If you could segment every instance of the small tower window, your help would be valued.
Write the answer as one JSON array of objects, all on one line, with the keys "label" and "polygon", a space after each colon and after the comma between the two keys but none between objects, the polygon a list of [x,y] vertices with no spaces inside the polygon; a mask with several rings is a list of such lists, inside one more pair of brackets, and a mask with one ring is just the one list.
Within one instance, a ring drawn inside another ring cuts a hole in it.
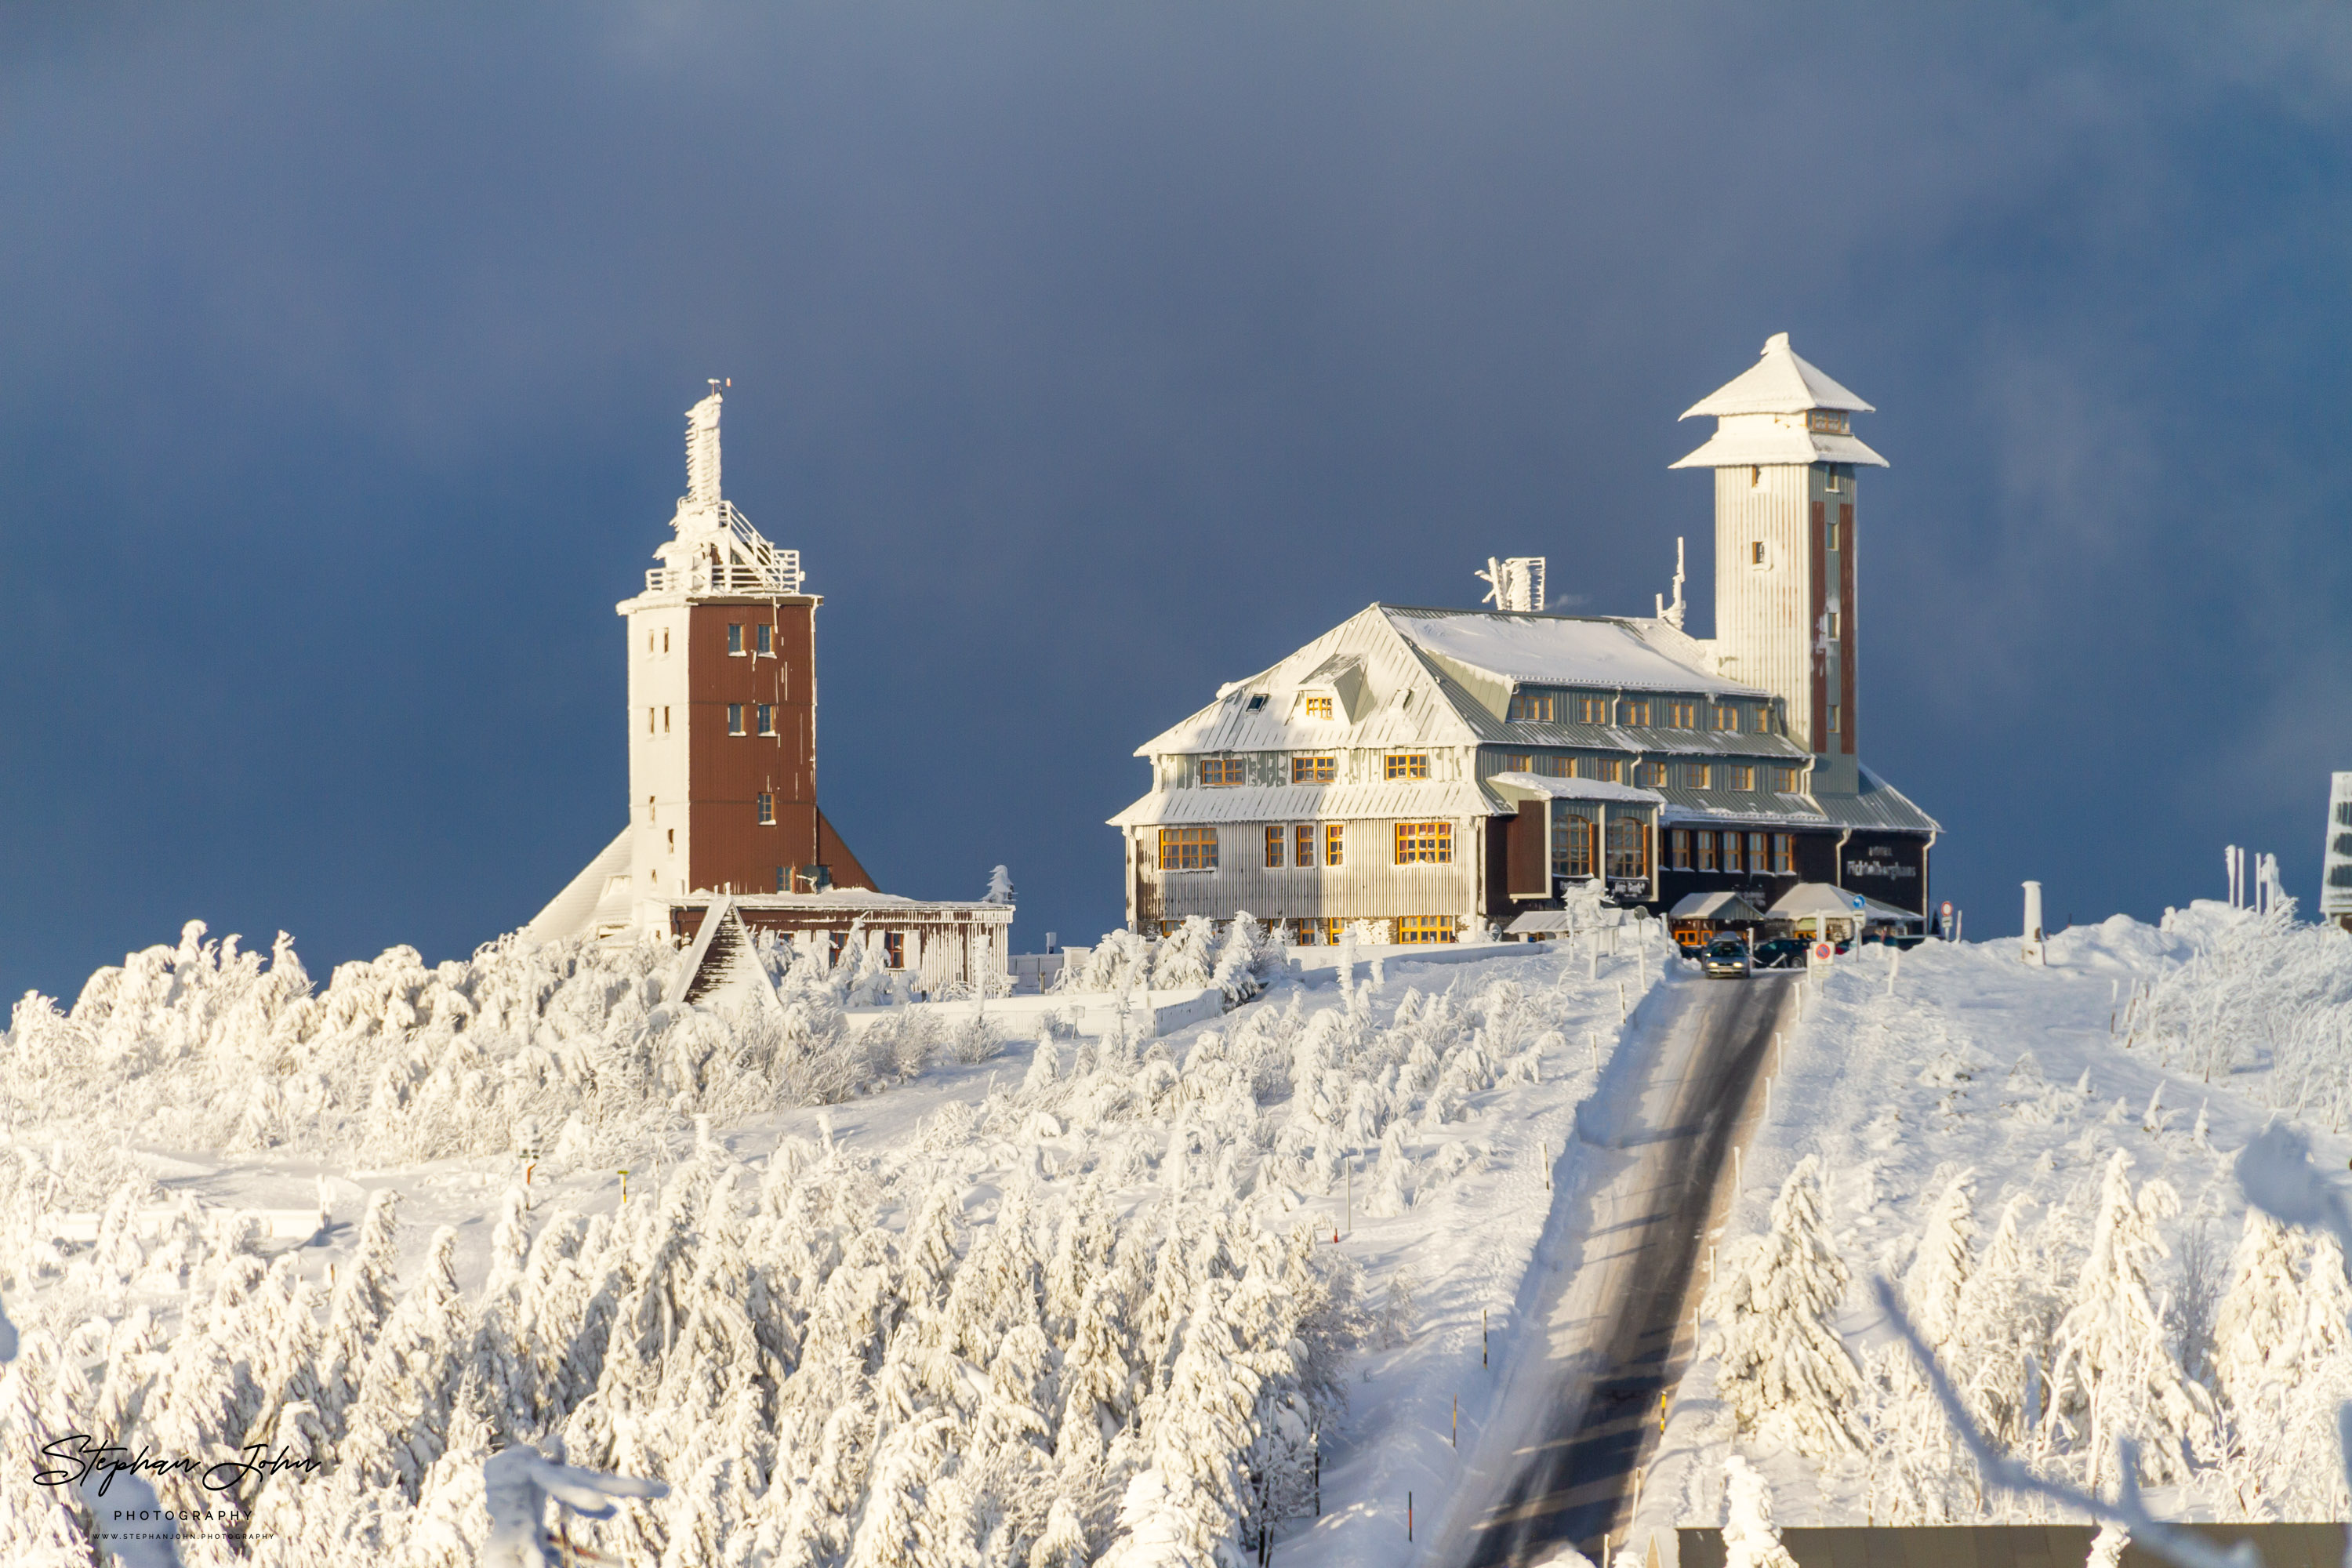
[{"label": "small tower window", "polygon": [[774,795],[770,792],[760,792],[757,796],[758,822],[761,825],[775,825]]},{"label": "small tower window", "polygon": [[664,706],[661,710],[662,718],[662,732],[667,733],[670,731],[670,710],[667,706]]},{"label": "small tower window", "polygon": [[1829,492],[1837,493],[1843,489],[1841,464],[1825,465],[1824,489]]},{"label": "small tower window", "polygon": [[755,646],[757,653],[764,656],[772,654],[772,626],[768,624],[760,624],[755,628]]},{"label": "small tower window", "polygon": [[1751,565],[1763,566],[1766,563],[1766,546],[1763,541],[1751,542]]},{"label": "small tower window", "polygon": [[743,705],[739,703],[728,704],[727,711],[728,733],[731,735],[740,735],[745,734]]},{"label": "small tower window", "polygon": [[727,632],[728,651],[730,655],[740,655],[743,653],[743,626],[739,623],[728,624]]},{"label": "small tower window", "polygon": [[1842,733],[1842,710],[1839,704],[1832,703],[1828,706],[1828,729],[1830,733],[1836,734]]},{"label": "small tower window", "polygon": [[670,650],[670,633],[666,627],[661,634],[661,653],[667,654]]},{"label": "small tower window", "polygon": [[756,706],[757,732],[762,735],[772,735],[776,732],[774,727],[774,708],[772,704],[762,703]]}]

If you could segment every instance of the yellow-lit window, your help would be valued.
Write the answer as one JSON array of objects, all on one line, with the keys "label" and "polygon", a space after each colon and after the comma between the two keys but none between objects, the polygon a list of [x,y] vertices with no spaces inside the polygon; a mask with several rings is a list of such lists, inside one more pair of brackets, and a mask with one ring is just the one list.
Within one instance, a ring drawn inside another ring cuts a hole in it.
[{"label": "yellow-lit window", "polygon": [[1515,692],[1510,700],[1508,721],[1515,723],[1553,723],[1557,721],[1558,698],[1556,693],[1548,691],[1523,690]]},{"label": "yellow-lit window", "polygon": [[1709,763],[1685,763],[1683,768],[1684,788],[1702,790],[1712,787],[1712,769]]},{"label": "yellow-lit window", "polygon": [[1291,776],[1294,784],[1308,783],[1322,784],[1334,782],[1336,778],[1336,759],[1330,755],[1293,757],[1291,761]]},{"label": "yellow-lit window", "polygon": [[1610,722],[1610,700],[1604,697],[1585,696],[1576,699],[1576,709],[1580,721],[1588,724],[1605,724]]},{"label": "yellow-lit window", "polygon": [[1622,759],[1609,758],[1591,759],[1591,776],[1602,781],[1621,784],[1624,782],[1625,763]]},{"label": "yellow-lit window", "polygon": [[1328,696],[1307,696],[1304,700],[1305,717],[1313,720],[1331,720],[1334,715],[1333,699]]},{"label": "yellow-lit window", "polygon": [[1682,729],[1694,729],[1698,727],[1697,704],[1687,701],[1672,701],[1667,704],[1669,727]]},{"label": "yellow-lit window", "polygon": [[1385,759],[1385,778],[1389,780],[1412,779],[1425,779],[1429,777],[1429,761],[1427,753],[1388,753]]},{"label": "yellow-lit window", "polygon": [[1451,822],[1434,821],[1431,822],[1401,822],[1395,825],[1395,863],[1401,865],[1423,863],[1447,864],[1453,861],[1453,826]]},{"label": "yellow-lit window", "polygon": [[1217,839],[1215,828],[1208,826],[1163,828],[1160,830],[1160,865],[1163,871],[1214,870],[1217,866]]},{"label": "yellow-lit window", "polygon": [[1281,826],[1269,826],[1264,832],[1265,854],[1265,865],[1272,869],[1281,868],[1285,862],[1286,831]]},{"label": "yellow-lit window", "polygon": [[1455,941],[1455,921],[1454,917],[1443,915],[1412,915],[1402,917],[1397,921],[1398,940],[1401,944],[1452,943]]},{"label": "yellow-lit window", "polygon": [[1202,758],[1198,761],[1198,780],[1202,785],[1222,786],[1238,785],[1244,783],[1244,763],[1239,758]]},{"label": "yellow-lit window", "polygon": [[1790,767],[1774,767],[1772,771],[1773,789],[1778,793],[1787,794],[1797,793],[1800,788],[1800,777],[1798,769]]},{"label": "yellow-lit window", "polygon": [[1311,824],[1300,824],[1294,828],[1295,864],[1301,868],[1311,868],[1317,864],[1316,841],[1316,830]]},{"label": "yellow-lit window", "polygon": [[1715,728],[1721,731],[1738,731],[1741,728],[1740,709],[1733,705],[1717,705],[1715,710]]},{"label": "yellow-lit window", "polygon": [[1344,857],[1344,824],[1327,824],[1323,829],[1324,847],[1324,866],[1338,867],[1342,865]]},{"label": "yellow-lit window", "polygon": [[1626,700],[1624,723],[1635,727],[1649,727],[1651,721],[1651,702],[1644,698]]},{"label": "yellow-lit window", "polygon": [[1752,765],[1734,764],[1727,767],[1727,787],[1738,791],[1752,791],[1755,787],[1755,770]]}]

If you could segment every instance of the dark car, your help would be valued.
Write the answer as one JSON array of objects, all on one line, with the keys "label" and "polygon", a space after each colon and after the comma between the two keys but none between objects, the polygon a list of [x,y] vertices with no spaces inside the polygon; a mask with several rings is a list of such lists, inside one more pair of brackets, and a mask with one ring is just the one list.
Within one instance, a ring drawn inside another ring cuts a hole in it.
[{"label": "dark car", "polygon": [[1794,937],[1779,937],[1763,942],[1753,952],[1753,965],[1759,969],[1773,969],[1801,967],[1806,963],[1810,943],[1804,939]]},{"label": "dark car", "polygon": [[1750,973],[1751,963],[1749,950],[1745,943],[1735,937],[1724,937],[1710,942],[1699,957],[1703,972],[1709,978],[1747,978]]}]

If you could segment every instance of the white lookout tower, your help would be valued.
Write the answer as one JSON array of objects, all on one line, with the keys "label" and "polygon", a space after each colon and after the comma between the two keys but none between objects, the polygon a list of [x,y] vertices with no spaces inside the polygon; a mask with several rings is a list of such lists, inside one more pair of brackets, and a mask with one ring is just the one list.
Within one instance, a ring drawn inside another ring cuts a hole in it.
[{"label": "white lookout tower", "polygon": [[1886,462],[1851,433],[1849,416],[1874,407],[1798,355],[1783,331],[1767,341],[1758,364],[1689,408],[1682,416],[1715,416],[1718,426],[1710,440],[1672,466],[1716,470],[1716,614],[1713,647],[1721,674],[1784,699],[1791,737],[1814,754],[1814,790],[1848,794],[1858,789],[1856,689],[1856,470]]}]

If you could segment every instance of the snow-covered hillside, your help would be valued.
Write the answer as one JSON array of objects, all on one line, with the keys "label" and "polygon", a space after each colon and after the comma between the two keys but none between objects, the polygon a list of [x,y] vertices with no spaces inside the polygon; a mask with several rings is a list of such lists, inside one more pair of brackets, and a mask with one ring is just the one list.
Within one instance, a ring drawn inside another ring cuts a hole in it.
[{"label": "snow-covered hillside", "polygon": [[[313,989],[284,940],[267,962],[190,932],[96,977],[70,1010],[28,996],[0,1044],[11,1133],[0,1159],[0,1291],[23,1331],[22,1353],[0,1373],[0,1445],[24,1454],[85,1432],[215,1461],[253,1443],[331,1458],[325,1473],[279,1472],[215,1495],[188,1474],[159,1478],[167,1505],[250,1508],[253,1562],[472,1563],[484,1534],[482,1459],[501,1444],[530,1440],[575,1464],[667,1481],[667,1499],[628,1502],[601,1538],[636,1563],[1128,1564],[1245,1560],[1269,1537],[1288,1563],[1402,1561],[1406,1502],[1450,1478],[1454,1401],[1474,1426],[1489,1369],[1512,1349],[1515,1304],[1549,1207],[1549,1168],[1667,951],[1647,925],[1596,940],[1304,970],[1218,1019],[1160,1040],[1080,1037],[1053,1021],[1032,1041],[907,1010],[853,1030],[841,1016],[857,975],[779,952],[784,1021],[663,1005],[667,951],[501,945],[430,970],[402,949]],[[0,1560],[89,1563],[89,1499],[0,1469]],[[331,1224],[307,1242],[256,1217],[321,1206]],[[239,1561],[201,1524],[186,1526],[189,1562]]]},{"label": "snow-covered hillside", "polygon": [[[2113,1489],[2120,1436],[2142,1442],[2141,1475],[2160,1511],[2201,1518],[2341,1519],[2347,1510],[2334,1412],[2352,1393],[2351,1294],[2336,1244],[2249,1218],[2231,1160],[2274,1116],[2300,1121],[2326,1159],[2343,1162],[2352,1067],[2352,935],[2202,903],[2151,927],[2120,918],[2055,937],[2045,969],[2023,965],[2015,941],[1858,953],[1821,983],[1774,1070],[1769,1110],[1747,1137],[1742,1184],[1713,1243],[1701,1354],[1681,1384],[1633,1535],[1725,1519],[1726,1455],[1744,1453],[1768,1479],[1784,1525],[2040,1518],[2036,1505],[1987,1494],[1864,1288],[1870,1276],[1890,1277],[1988,1433],[2045,1474]],[[1843,1352],[1803,1356],[1808,1315],[1827,1322]]]}]

